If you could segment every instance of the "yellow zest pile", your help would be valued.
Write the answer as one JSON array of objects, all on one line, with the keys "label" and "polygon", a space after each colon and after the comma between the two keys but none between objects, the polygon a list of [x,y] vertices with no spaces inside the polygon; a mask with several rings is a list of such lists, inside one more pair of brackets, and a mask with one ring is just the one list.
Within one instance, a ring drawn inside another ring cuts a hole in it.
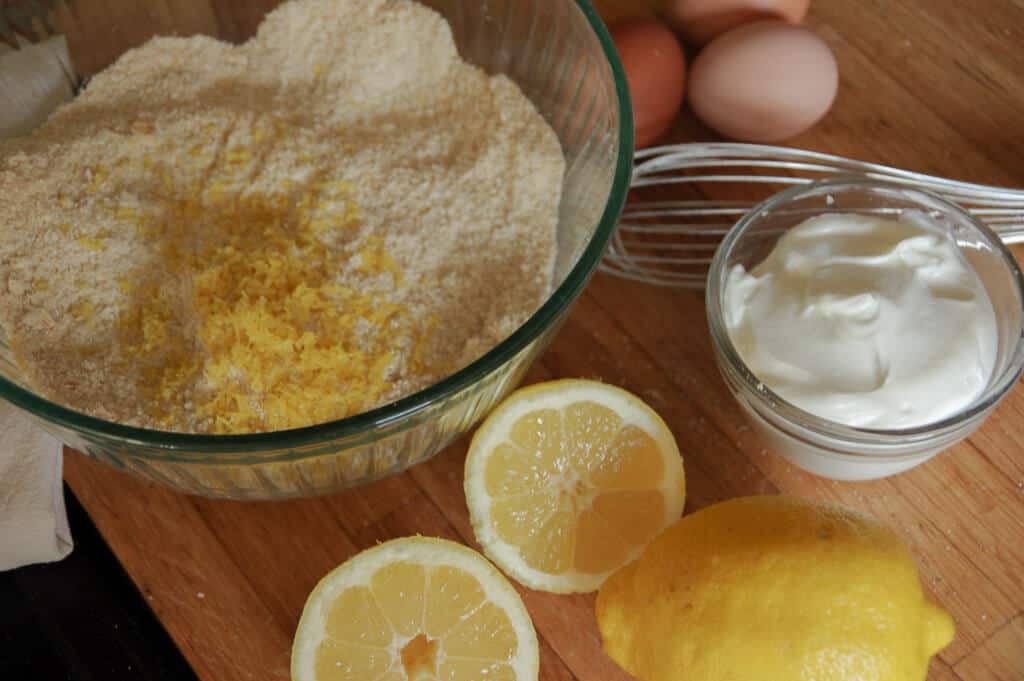
[{"label": "yellow zest pile", "polygon": [[[244,179],[250,154],[243,149],[227,149],[209,175],[217,179],[206,188],[148,201],[138,209],[118,206],[115,216],[133,223],[146,240],[155,244],[159,260],[120,285],[128,296],[117,325],[123,362],[139,368],[140,389],[147,399],[147,415],[169,428],[179,426],[184,415],[208,433],[254,432],[294,428],[354,415],[380,403],[389,387],[388,374],[400,344],[420,345],[408,310],[377,290],[359,290],[339,284],[338,272],[354,267],[363,275],[389,273],[397,286],[401,273],[379,238],[354,239],[349,247],[329,246],[323,237],[331,231],[356,229],[360,212],[345,181],[317,181],[289,193],[269,194],[235,189],[237,173]],[[147,165],[159,178],[165,166],[147,157]],[[162,178],[164,191],[175,186],[175,178]],[[190,156],[203,157],[202,148]]]}]

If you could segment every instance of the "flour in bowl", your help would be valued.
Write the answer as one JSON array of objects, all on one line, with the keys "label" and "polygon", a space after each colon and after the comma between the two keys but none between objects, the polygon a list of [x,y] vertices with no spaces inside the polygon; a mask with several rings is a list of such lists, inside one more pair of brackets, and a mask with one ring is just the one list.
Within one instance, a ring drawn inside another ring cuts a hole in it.
[{"label": "flour in bowl", "polygon": [[409,0],[292,0],[268,15],[253,40],[236,47],[204,37],[159,38],[127,53],[33,134],[0,145],[0,321],[33,388],[59,404],[120,423],[186,432],[256,432],[298,427],[353,415],[424,388],[482,355],[522,324],[550,294],[564,161],[557,136],[510,79],[489,75],[459,59],[447,22],[432,10]]}]

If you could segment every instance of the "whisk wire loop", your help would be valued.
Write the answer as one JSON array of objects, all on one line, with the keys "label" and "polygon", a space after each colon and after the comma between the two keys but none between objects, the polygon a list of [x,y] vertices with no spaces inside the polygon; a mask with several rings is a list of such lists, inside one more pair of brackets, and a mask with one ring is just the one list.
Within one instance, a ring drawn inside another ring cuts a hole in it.
[{"label": "whisk wire loop", "polygon": [[[707,271],[718,242],[739,219],[763,199],[783,188],[841,175],[854,175],[929,190],[967,209],[989,225],[1007,243],[1024,242],[1024,190],[959,181],[818,152],[776,146],[721,142],[717,143],[693,143],[650,148],[637,151],[631,188],[638,189],[668,185],[701,197],[676,200],[639,201],[628,204],[600,269],[623,278],[661,286],[699,289],[704,287]],[[706,194],[741,190],[744,198],[760,191],[759,199],[717,199]],[[884,214],[887,210],[882,206],[873,212]],[[794,219],[800,216],[802,211],[794,211]]]}]

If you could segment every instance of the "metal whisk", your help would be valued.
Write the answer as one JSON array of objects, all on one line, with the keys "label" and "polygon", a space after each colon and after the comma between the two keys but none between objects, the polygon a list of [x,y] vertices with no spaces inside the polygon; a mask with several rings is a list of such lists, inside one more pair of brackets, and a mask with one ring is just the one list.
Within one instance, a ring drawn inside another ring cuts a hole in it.
[{"label": "metal whisk", "polygon": [[966,208],[992,228],[1006,243],[1024,242],[1024,191],[957,181],[821,153],[781,147],[733,143],[692,143],[641,150],[637,153],[631,188],[636,189],[661,185],[675,185],[679,191],[694,198],[669,201],[636,201],[628,204],[600,269],[618,276],[657,285],[698,289],[704,287],[707,270],[719,241],[737,220],[761,200],[786,187],[840,175],[856,175],[929,190]]}]

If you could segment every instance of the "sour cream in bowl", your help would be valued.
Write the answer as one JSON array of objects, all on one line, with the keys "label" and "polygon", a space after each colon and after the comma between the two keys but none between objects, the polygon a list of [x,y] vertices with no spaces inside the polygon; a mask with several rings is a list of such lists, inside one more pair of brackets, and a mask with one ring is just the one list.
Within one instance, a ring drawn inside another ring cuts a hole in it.
[{"label": "sour cream in bowl", "polygon": [[897,185],[858,179],[839,179],[807,185],[781,193],[752,210],[731,231],[717,251],[708,279],[707,310],[716,357],[724,378],[748,416],[769,444],[792,462],[819,475],[839,479],[874,479],[910,469],[972,433],[1015,383],[1024,363],[1021,341],[1024,289],[1016,261],[994,233],[960,208],[929,193]]}]

